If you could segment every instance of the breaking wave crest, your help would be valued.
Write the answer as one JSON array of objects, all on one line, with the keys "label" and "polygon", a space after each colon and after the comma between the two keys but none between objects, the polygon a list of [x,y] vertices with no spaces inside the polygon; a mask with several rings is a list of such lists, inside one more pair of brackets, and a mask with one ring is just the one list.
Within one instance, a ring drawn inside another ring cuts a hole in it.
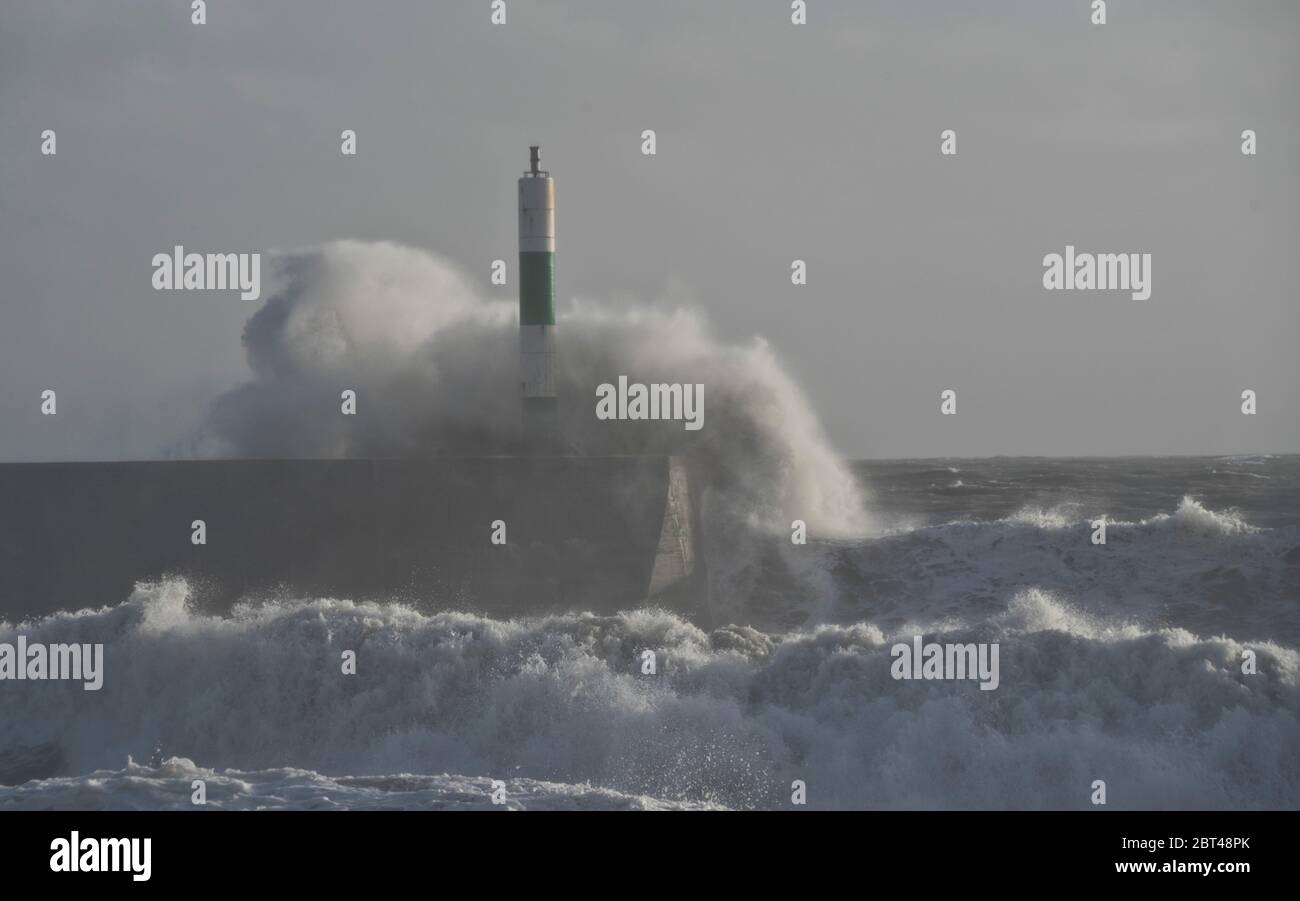
[{"label": "breaking wave crest", "polygon": [[1025,589],[1040,588],[1068,599],[1081,611],[1150,628],[1181,627],[1199,635],[1229,635],[1245,640],[1267,635],[1295,647],[1300,640],[1300,527],[1262,529],[1251,525],[1236,510],[1211,510],[1186,496],[1173,512],[1133,522],[1107,520],[1105,545],[1093,544],[1093,522],[1066,505],[1047,509],[1029,507],[998,521],[966,521],[890,531],[875,539],[832,551],[824,564],[835,572],[836,595],[828,616],[839,622],[866,618],[887,628],[905,623],[975,623],[1004,612],[1012,598]]},{"label": "breaking wave crest", "polygon": [[[1254,533],[1260,530],[1247,523],[1241,513],[1235,510],[1214,511],[1207,508],[1194,497],[1184,496],[1173,514],[1158,514],[1138,522],[1109,521],[1108,526],[1130,531],[1135,527],[1151,532],[1167,529],[1180,533],[1212,537]],[[1050,508],[1027,506],[1007,518],[1006,522],[1026,525],[1042,529],[1064,529],[1079,525],[1081,521],[1068,504]]]},{"label": "breaking wave crest", "polygon": [[[805,780],[814,807],[1084,807],[1092,779],[1104,778],[1115,807],[1263,807],[1300,805],[1294,750],[1300,743],[1299,655],[1270,642],[1251,642],[1260,674],[1241,675],[1243,641],[1133,623],[1113,624],[1036,587],[1015,592],[997,615],[969,623],[908,623],[893,629],[866,620],[774,634],[736,625],[708,632],[664,611],[644,610],[603,617],[581,614],[504,621],[461,613],[425,615],[405,607],[320,599],[242,606],[223,618],[193,613],[183,581],[141,586],[129,602],[114,608],[61,614],[21,627],[30,640],[105,642],[106,682],[98,694],[65,684],[35,685],[12,698],[0,727],[0,748],[57,746],[65,776],[0,791],[0,806],[112,803],[147,806],[188,803],[188,780],[200,769],[216,774],[209,802],[222,806],[482,806],[484,780],[502,779],[520,806],[784,806],[792,779]],[[890,677],[890,645],[920,628],[929,640],[1001,642],[1001,687],[984,693],[972,682],[897,682]],[[641,651],[656,651],[657,676],[641,674]],[[340,655],[357,651],[357,675],[341,675]],[[4,625],[0,640],[12,640],[15,626]]]},{"label": "breaking wave crest", "polygon": [[[499,454],[527,449],[533,439],[521,428],[518,392],[518,332],[515,302],[483,298],[453,264],[422,251],[393,244],[344,241],[269,256],[263,306],[247,321],[243,338],[253,379],[219,397],[192,451],[198,455],[264,458],[369,457]],[[860,484],[829,444],[812,406],[764,340],[733,346],[714,339],[702,315],[686,309],[615,309],[588,301],[559,310],[557,381],[560,430],[571,451],[587,455],[686,455],[699,496],[699,544],[707,560],[712,603],[724,617],[741,618],[746,599],[776,578],[794,590],[817,591],[816,581],[788,540],[791,521],[802,520],[812,535],[845,539],[871,531]],[[680,421],[606,423],[595,418],[596,387],[624,376],[632,382],[704,385],[703,428],[687,432]],[[357,392],[356,415],[335,415],[344,388]]]}]

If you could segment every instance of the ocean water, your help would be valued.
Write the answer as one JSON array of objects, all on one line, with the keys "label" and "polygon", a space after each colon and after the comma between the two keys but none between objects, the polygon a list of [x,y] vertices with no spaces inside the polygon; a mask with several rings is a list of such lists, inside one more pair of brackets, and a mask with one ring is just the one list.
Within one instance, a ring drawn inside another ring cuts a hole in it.
[{"label": "ocean water", "polygon": [[[1300,808],[1300,457],[923,460],[855,464],[875,525],[870,536],[814,541],[802,550],[791,591],[768,588],[761,612],[733,602],[728,623],[707,628],[660,609],[497,619],[429,604],[356,603],[341,598],[294,598],[238,606],[226,616],[198,613],[183,579],[141,585],[117,606],[63,612],[31,623],[0,622],[0,640],[104,642],[114,676],[96,693],[75,683],[0,683],[0,808],[191,808],[192,782],[205,780],[209,808],[485,808],[498,781],[508,807],[534,809],[787,808],[793,780],[804,781],[810,808],[1089,808],[1093,780],[1106,781],[1108,808]],[[1001,684],[985,692],[974,681],[900,681],[892,678],[890,648],[919,634],[929,641],[998,643]],[[340,651],[360,650],[358,676],[340,675]],[[1090,520],[1108,521],[1106,546],[1092,545]],[[654,648],[658,674],[642,675],[639,653]],[[1247,649],[1256,657],[1258,673],[1241,672]]]}]

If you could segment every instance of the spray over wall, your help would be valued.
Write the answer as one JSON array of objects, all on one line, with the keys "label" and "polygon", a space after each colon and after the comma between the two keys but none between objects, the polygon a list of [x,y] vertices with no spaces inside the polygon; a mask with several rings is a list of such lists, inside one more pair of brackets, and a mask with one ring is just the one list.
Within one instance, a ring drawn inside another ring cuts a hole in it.
[{"label": "spray over wall", "polygon": [[[423,251],[388,243],[338,242],[267,257],[266,302],[248,321],[243,337],[253,378],[216,400],[199,443],[205,454],[236,457],[411,457],[500,454],[528,443],[519,416],[518,324],[513,301],[484,299],[455,265]],[[762,339],[740,346],[719,343],[698,311],[652,308],[614,309],[598,303],[576,302],[555,317],[564,342],[556,360],[557,424],[569,445],[585,455],[687,455],[699,483],[702,551],[708,556],[714,597],[740,608],[779,564],[787,575],[803,570],[814,555],[790,545],[790,523],[803,519],[814,537],[852,537],[868,531],[868,521],[856,481],[829,444],[807,399]],[[705,385],[705,427],[686,432],[680,422],[601,422],[594,416],[597,386],[623,375],[643,383],[695,383]],[[340,393],[349,388],[358,392],[356,416],[322,415],[338,408]]]}]

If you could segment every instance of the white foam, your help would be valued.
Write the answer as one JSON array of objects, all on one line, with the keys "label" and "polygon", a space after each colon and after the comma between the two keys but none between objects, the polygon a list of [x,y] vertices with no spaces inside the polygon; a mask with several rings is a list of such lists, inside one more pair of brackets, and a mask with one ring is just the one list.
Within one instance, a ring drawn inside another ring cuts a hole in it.
[{"label": "white foam", "polygon": [[[219,398],[205,427],[205,454],[262,457],[421,456],[436,452],[501,453],[524,439],[518,412],[517,329],[514,303],[481,298],[455,266],[423,251],[387,243],[345,241],[268,256],[270,279],[264,305],[248,320],[244,338],[253,380]],[[865,535],[869,525],[857,480],[832,449],[811,404],[763,339],[736,346],[718,341],[699,312],[675,307],[616,309],[589,301],[575,302],[557,312],[561,347],[557,375],[563,435],[586,455],[690,453],[710,494],[708,527],[734,538],[737,527],[755,524],[765,531],[788,530],[791,519],[803,519],[815,535]],[[706,400],[703,430],[689,433],[671,423],[630,423],[614,429],[595,418],[595,387],[624,373],[637,382],[704,384]],[[336,405],[341,372],[362,399],[354,421],[316,415],[322,404]]]},{"label": "white foam", "polygon": [[1090,515],[1070,514],[1071,507],[1029,508],[998,521],[961,521],[917,528],[900,528],[835,554],[824,563],[835,571],[838,589],[830,619],[840,622],[871,620],[891,634],[904,630],[976,628],[989,623],[1030,625],[1072,618],[1074,634],[1097,641],[1133,626],[1148,631],[1171,628],[1202,636],[1227,636],[1241,642],[1268,639],[1287,647],[1300,646],[1300,594],[1297,590],[1294,550],[1300,546],[1300,527],[1257,528],[1233,510],[1212,510],[1188,497],[1173,512],[1134,522],[1107,520],[1107,544],[1094,545]]},{"label": "white foam", "polygon": [[1141,523],[1146,526],[1162,527],[1169,525],[1181,533],[1205,537],[1236,535],[1255,533],[1260,530],[1248,524],[1238,510],[1210,511],[1194,498],[1185,495],[1176,511],[1172,515],[1160,514]]},{"label": "white foam", "polygon": [[[1300,803],[1300,695],[1297,651],[1270,643],[1199,637],[1184,629],[1108,625],[1047,591],[1021,591],[999,615],[946,626],[949,639],[1001,642],[1001,685],[994,693],[966,683],[900,683],[889,677],[889,631],[869,622],[829,625],[776,636],[737,626],[709,634],[667,612],[648,610],[608,617],[578,614],[506,621],[459,613],[425,615],[407,607],[324,599],[242,607],[229,617],[200,616],[175,602],[182,585],[142,586],[129,604],[28,624],[39,639],[69,632],[108,644],[106,681],[93,703],[74,691],[9,692],[0,726],[0,748],[56,740],[65,751],[70,777],[0,791],[0,805],[29,806],[91,798],[89,805],[189,803],[181,788],[196,767],[218,774],[216,793],[234,806],[378,805],[385,796],[416,804],[482,803],[481,787],[495,777],[538,793],[539,804],[786,806],[791,779],[805,779],[813,806],[958,807],[1085,807],[1091,780],[1106,778],[1112,807],[1292,807]],[[127,765],[158,750],[174,760],[144,772]],[[1240,656],[1247,645],[1259,655],[1259,675],[1240,674]],[[658,676],[641,676],[639,651],[657,649]],[[339,651],[358,650],[358,675],[340,674]]]}]

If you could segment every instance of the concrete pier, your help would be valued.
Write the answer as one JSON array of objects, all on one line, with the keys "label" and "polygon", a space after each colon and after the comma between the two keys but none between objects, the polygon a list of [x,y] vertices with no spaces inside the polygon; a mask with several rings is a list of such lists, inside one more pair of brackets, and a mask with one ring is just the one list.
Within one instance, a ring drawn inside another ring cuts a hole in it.
[{"label": "concrete pier", "polygon": [[[0,464],[0,616],[11,621],[61,610],[116,604],[128,598],[135,583],[174,574],[189,578],[203,609],[222,610],[237,600],[279,594],[404,601],[422,609],[469,609],[501,616],[580,610],[611,612],[651,602],[707,622],[707,579],[696,541],[698,525],[686,461],[667,457],[483,457],[416,460],[314,460]],[[491,544],[492,524],[505,522],[507,544]],[[192,544],[192,522],[206,525],[206,545]]]}]

